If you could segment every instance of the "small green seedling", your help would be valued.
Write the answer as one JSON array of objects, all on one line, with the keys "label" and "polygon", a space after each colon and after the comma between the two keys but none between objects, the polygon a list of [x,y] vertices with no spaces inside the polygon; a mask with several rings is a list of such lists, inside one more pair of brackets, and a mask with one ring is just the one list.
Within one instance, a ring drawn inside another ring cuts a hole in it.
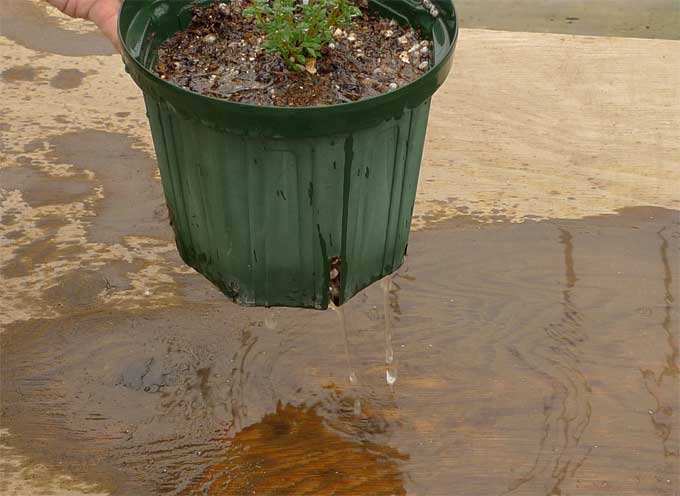
[{"label": "small green seedling", "polygon": [[263,47],[272,52],[278,52],[291,70],[298,71],[306,70],[311,73],[315,73],[315,63],[323,48],[332,41],[334,30],[349,25],[353,18],[361,15],[361,11],[349,0],[253,0],[252,6],[243,10],[244,16],[255,19],[257,26],[265,32]]}]

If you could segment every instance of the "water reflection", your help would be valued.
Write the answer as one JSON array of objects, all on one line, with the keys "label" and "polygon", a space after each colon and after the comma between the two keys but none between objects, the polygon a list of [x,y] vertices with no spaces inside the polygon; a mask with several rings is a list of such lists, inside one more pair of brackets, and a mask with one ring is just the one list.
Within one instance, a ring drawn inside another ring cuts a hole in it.
[{"label": "water reflection", "polygon": [[397,450],[367,441],[358,441],[357,431],[362,429],[362,421],[351,414],[344,417],[345,429],[349,435],[341,435],[329,427],[324,417],[318,412],[319,406],[310,407],[279,403],[275,411],[264,416],[262,420],[245,428],[232,437],[226,435],[217,441],[224,446],[217,456],[218,461],[210,464],[198,478],[180,494],[235,495],[255,494],[318,495],[357,495],[395,495],[406,494],[398,461],[408,459]]}]

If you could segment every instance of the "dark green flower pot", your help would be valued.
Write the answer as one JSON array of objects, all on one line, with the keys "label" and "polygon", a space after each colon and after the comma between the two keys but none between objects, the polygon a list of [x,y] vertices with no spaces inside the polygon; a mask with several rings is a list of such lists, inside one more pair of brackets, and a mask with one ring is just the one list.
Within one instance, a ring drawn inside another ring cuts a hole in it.
[{"label": "dark green flower pot", "polygon": [[421,28],[434,40],[435,64],[431,70],[412,83],[391,93],[347,104],[305,108],[277,108],[234,103],[192,93],[157,77],[152,71],[158,45],[172,34],[189,24],[193,2],[182,0],[123,0],[118,26],[127,70],[143,91],[166,198],[180,256],[191,266],[242,305],[326,308],[330,302],[329,290],[331,266],[339,269],[334,298],[341,305],[364,287],[396,270],[403,262],[410,228],[431,97],[449,73],[457,34],[457,22],[451,0],[433,0],[440,13],[435,19],[417,0],[385,0],[368,2],[385,15]]}]

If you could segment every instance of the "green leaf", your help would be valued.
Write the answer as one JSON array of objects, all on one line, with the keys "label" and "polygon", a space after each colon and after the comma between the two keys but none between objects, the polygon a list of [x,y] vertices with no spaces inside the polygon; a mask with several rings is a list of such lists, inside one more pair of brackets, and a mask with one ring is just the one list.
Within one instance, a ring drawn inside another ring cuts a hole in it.
[{"label": "green leaf", "polygon": [[321,54],[323,47],[333,40],[332,33],[337,26],[345,27],[350,24],[353,17],[361,16],[361,10],[355,6],[353,0],[310,0],[306,5],[299,0],[252,0],[252,5],[245,9],[243,13],[244,17],[256,17],[256,26],[264,32],[264,39],[263,47],[269,51],[280,53],[290,70],[300,71],[305,69],[307,57],[318,58]]}]

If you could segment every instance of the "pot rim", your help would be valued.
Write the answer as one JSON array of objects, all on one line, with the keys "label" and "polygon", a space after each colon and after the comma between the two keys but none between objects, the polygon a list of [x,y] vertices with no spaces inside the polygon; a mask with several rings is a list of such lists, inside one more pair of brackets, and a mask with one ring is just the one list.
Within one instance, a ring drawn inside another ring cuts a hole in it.
[{"label": "pot rim", "polygon": [[[132,64],[147,80],[159,85],[163,90],[185,96],[189,95],[202,103],[209,103],[213,105],[223,106],[225,110],[250,112],[258,110],[274,115],[294,114],[298,115],[321,110],[328,110],[346,111],[350,109],[371,108],[382,104],[409,97],[422,88],[430,87],[433,82],[435,91],[440,86],[449,71],[445,71],[443,77],[438,76],[449,62],[458,40],[459,24],[456,10],[453,0],[430,0],[435,5],[445,3],[450,6],[454,27],[445,52],[428,70],[416,79],[405,85],[395,90],[354,101],[325,105],[318,105],[298,107],[266,105],[261,105],[250,103],[235,102],[225,99],[206,95],[185,89],[167,80],[158,77],[152,70],[148,68],[133,54],[126,41],[122,28],[120,14],[117,29],[121,47],[121,53],[126,64]],[[123,0],[120,7],[119,14],[128,6],[135,2],[147,5],[155,3],[137,0]],[[403,0],[412,5],[414,0]],[[381,0],[369,0],[379,4]],[[444,23],[435,19],[435,23],[439,22]],[[444,25],[443,30],[447,31]]]}]

